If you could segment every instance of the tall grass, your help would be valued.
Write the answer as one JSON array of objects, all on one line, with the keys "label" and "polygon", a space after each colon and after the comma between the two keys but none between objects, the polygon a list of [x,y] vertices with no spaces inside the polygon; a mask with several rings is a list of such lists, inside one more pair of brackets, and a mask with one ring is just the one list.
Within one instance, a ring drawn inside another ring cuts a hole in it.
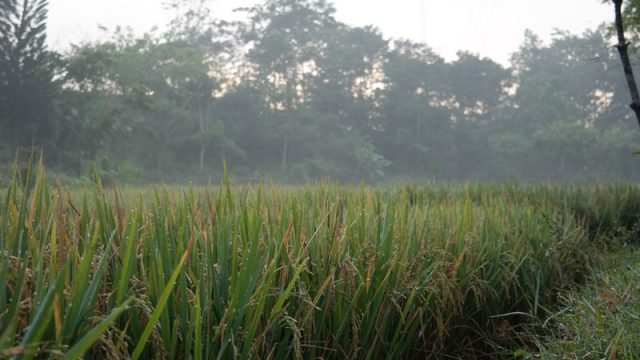
[{"label": "tall grass", "polygon": [[[539,357],[545,359],[585,359],[589,358],[606,359],[622,359],[631,360],[640,358],[640,343],[637,338],[640,333],[640,253],[636,247],[622,246],[607,255],[601,269],[597,269],[581,288],[560,292],[559,311],[543,322],[536,324],[526,336],[534,339]],[[533,354],[522,351],[523,358],[533,358]]]},{"label": "tall grass", "polygon": [[526,317],[540,315],[544,305],[553,301],[557,289],[584,277],[593,258],[593,241],[632,222],[625,211],[618,211],[621,201],[630,212],[640,206],[640,192],[631,186],[594,189],[527,187],[500,185],[424,188],[407,186],[394,188],[344,187],[324,183],[298,188],[268,186],[199,188],[104,190],[98,178],[93,189],[68,191],[50,185],[40,164],[35,174],[15,175],[0,202],[0,357],[127,358],[243,359],[260,358],[423,358],[443,355],[478,356]]}]

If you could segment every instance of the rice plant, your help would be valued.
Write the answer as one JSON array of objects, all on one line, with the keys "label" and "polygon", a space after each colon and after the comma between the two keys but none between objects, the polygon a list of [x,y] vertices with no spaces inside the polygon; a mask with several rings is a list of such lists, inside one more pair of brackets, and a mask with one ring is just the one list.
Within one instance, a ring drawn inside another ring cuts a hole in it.
[{"label": "rice plant", "polygon": [[583,279],[594,259],[595,241],[624,225],[633,229],[637,221],[619,208],[637,209],[640,192],[634,187],[590,189],[503,185],[468,185],[453,187],[404,186],[384,188],[338,186],[327,182],[303,187],[280,187],[271,185],[231,186],[228,181],[217,188],[180,188],[104,189],[98,177],[92,189],[64,189],[50,184],[41,165],[21,175],[17,170],[0,203],[0,358],[105,358],[250,359],[437,358],[445,356],[476,357],[496,350],[488,345],[512,336],[515,326],[530,317],[542,316],[546,305],[555,302],[558,289]]}]

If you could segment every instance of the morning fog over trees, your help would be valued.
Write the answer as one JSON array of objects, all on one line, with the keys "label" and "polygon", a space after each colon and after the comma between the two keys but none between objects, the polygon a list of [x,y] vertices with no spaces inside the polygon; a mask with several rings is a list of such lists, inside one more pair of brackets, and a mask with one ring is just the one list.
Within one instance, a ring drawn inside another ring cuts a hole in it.
[{"label": "morning fog over trees", "polygon": [[[534,33],[527,30],[507,66],[469,52],[459,52],[456,59],[448,62],[426,44],[385,37],[375,26],[353,27],[336,20],[332,2],[321,0],[275,0],[239,10],[244,21],[224,21],[208,10],[207,1],[171,1],[177,16],[166,26],[140,36],[124,29],[113,30],[101,41],[74,44],[70,50],[59,53],[45,46],[47,2],[7,0],[1,4],[0,79],[1,113],[0,158],[5,167],[14,159],[17,150],[42,149],[47,167],[64,178],[88,177],[94,167],[107,179],[125,183],[206,181],[220,179],[225,158],[233,180],[243,182],[269,178],[277,182],[300,183],[326,178],[339,181],[376,183],[426,179],[441,181],[480,181],[503,180],[593,182],[640,180],[640,158],[631,154],[640,149],[640,135],[628,107],[629,97],[611,26],[606,23],[578,35],[558,30],[550,42],[544,42]],[[639,15],[632,6],[625,13],[631,25]]]}]

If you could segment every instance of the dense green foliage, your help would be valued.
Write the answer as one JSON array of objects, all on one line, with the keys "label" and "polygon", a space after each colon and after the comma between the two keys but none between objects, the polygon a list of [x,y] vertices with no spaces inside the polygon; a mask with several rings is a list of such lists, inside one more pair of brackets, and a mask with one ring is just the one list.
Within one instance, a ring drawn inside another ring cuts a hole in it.
[{"label": "dense green foliage", "polygon": [[343,358],[437,356],[445,353],[471,356],[509,339],[520,322],[532,316],[545,316],[544,307],[554,303],[557,290],[586,278],[598,244],[612,237],[629,236],[637,231],[640,191],[632,186],[607,188],[486,186],[442,187],[343,187],[327,184],[286,188],[269,186],[174,189],[169,188],[104,190],[98,179],[93,189],[68,191],[49,186],[41,168],[34,179],[29,170],[21,179],[17,174],[0,201],[0,289],[0,355],[66,353],[70,359],[89,351],[88,356],[118,358],[155,355],[202,358]]},{"label": "dense green foliage", "polygon": [[[343,181],[381,182],[416,177],[443,180],[473,180],[514,179],[569,181],[637,180],[640,176],[634,151],[640,148],[637,133],[627,107],[628,97],[622,72],[605,26],[578,35],[558,32],[551,43],[545,44],[529,31],[507,67],[470,53],[460,53],[455,61],[447,62],[425,44],[385,39],[375,27],[352,27],[337,21],[330,2],[278,0],[243,10],[242,22],[215,21],[204,0],[173,1],[177,16],[164,30],[138,36],[117,29],[110,38],[96,43],[77,44],[56,63],[52,110],[41,102],[35,86],[20,88],[5,82],[3,92],[30,102],[24,108],[47,116],[2,118],[4,136],[0,142],[2,163],[10,164],[14,145],[43,145],[47,163],[60,174],[86,177],[95,163],[107,181],[118,179],[126,183],[221,179],[222,157],[227,159],[233,180],[246,181],[270,177],[277,181],[294,183],[324,178]],[[44,56],[46,49],[36,48],[30,58]],[[14,19],[5,9],[0,18]],[[0,48],[5,60],[10,47]],[[3,2],[5,8],[21,1]],[[626,12],[632,16],[633,2]],[[3,34],[3,42],[14,38]]]}]

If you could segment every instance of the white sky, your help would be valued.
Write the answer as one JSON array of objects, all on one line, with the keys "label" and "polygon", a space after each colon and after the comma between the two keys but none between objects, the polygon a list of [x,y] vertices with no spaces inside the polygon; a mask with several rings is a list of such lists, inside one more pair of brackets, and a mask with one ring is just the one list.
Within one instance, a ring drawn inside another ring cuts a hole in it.
[{"label": "white sky", "polygon": [[[600,0],[334,0],[337,19],[351,25],[373,25],[379,28],[387,38],[407,38],[417,41],[424,41],[438,53],[448,59],[454,59],[457,50],[468,50],[493,59],[506,65],[512,52],[516,50],[522,41],[524,30],[529,28],[548,41],[555,29],[569,30],[574,33],[581,33],[586,29],[594,28],[604,21],[611,21],[613,14],[612,5],[602,4]],[[164,9],[163,0],[50,0],[48,29],[50,47],[59,50],[65,50],[69,44],[99,39],[105,34],[97,28],[101,25],[111,28],[117,25],[128,26],[141,33],[150,29],[155,25],[161,27],[172,17],[172,13]],[[229,19],[234,8],[256,4],[260,0],[217,0],[212,3],[212,7],[219,18]]]}]

